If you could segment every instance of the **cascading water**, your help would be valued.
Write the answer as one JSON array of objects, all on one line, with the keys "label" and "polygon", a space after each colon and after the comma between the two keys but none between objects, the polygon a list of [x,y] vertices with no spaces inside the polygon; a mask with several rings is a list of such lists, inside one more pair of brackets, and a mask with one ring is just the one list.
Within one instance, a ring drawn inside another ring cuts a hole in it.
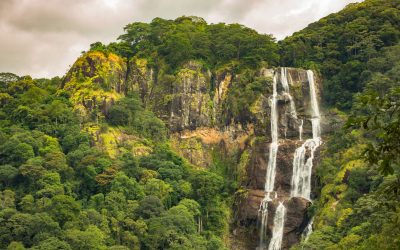
[{"label": "cascading water", "polygon": [[315,84],[313,71],[309,70],[307,70],[307,75],[309,83],[310,93],[312,112],[312,127],[313,139],[317,139],[318,138],[320,139],[321,132],[320,123],[320,115],[318,103],[315,88]]},{"label": "cascading water", "polygon": [[276,162],[278,147],[278,121],[277,98],[277,76],[278,75],[274,74],[273,81],[273,92],[271,100],[271,142],[269,152],[269,158],[266,175],[266,180],[264,190],[266,192],[265,196],[260,205],[259,214],[261,218],[260,238],[259,249],[265,249],[266,245],[266,240],[265,238],[267,226],[268,212],[268,202],[272,200],[270,196],[274,189],[275,178],[276,172]]},{"label": "cascading water", "polygon": [[305,240],[303,241],[307,241],[309,237],[313,231],[313,219],[311,219],[308,224],[306,228],[304,230],[302,234],[302,238]]},{"label": "cascading water", "polygon": [[276,162],[278,147],[278,121],[277,98],[277,78],[275,74],[273,81],[273,94],[271,100],[271,138],[272,140],[270,146],[269,154],[269,158],[267,170],[265,186],[265,190],[268,194],[274,190],[275,179],[276,171]]},{"label": "cascading water", "polygon": [[[273,78],[273,93],[271,97],[271,143],[269,149],[269,157],[266,175],[265,190],[265,196],[260,205],[259,212],[259,217],[261,222],[260,231],[260,241],[258,249],[279,250],[282,244],[286,209],[283,203],[280,201],[275,213],[273,223],[272,236],[267,249],[266,239],[266,235],[268,216],[268,203],[274,199],[278,199],[277,192],[273,198],[271,195],[274,190],[277,162],[277,155],[279,146],[278,139],[278,115],[277,102],[278,94],[277,90],[278,74],[276,71]],[[315,89],[314,76],[312,71],[308,69],[307,74],[309,84],[311,104],[312,139],[307,139],[295,152],[293,162],[293,171],[291,191],[291,197],[300,196],[310,200],[311,186],[311,175],[315,150],[321,145],[320,130],[320,116],[316,93]],[[280,81],[282,85],[282,91],[281,95],[287,98],[290,103],[290,116],[295,119],[299,126],[299,140],[303,141],[303,119],[298,119],[294,101],[290,93],[286,68],[281,68],[280,75]],[[306,228],[310,229],[311,225]],[[310,154],[306,154],[309,150]]]},{"label": "cascading water", "polygon": [[[316,149],[320,146],[321,142],[320,133],[321,135],[320,122],[320,116],[316,93],[315,89],[314,76],[312,70],[307,70],[307,75],[309,84],[311,104],[311,108],[312,138],[305,141],[300,147],[296,149],[294,156],[293,163],[293,172],[291,186],[291,197],[302,197],[310,200],[311,186],[311,177],[313,165],[314,154]],[[310,151],[310,155],[308,159],[306,159],[306,153],[308,149]]]},{"label": "cascading water", "polygon": [[303,127],[304,120],[302,119],[300,120],[299,131],[299,140],[302,141]]},{"label": "cascading water", "polygon": [[288,81],[287,73],[287,69],[286,67],[282,67],[281,70],[281,81],[283,89],[283,95],[287,96],[289,100],[290,104],[290,112],[291,116],[295,119],[297,119],[297,114],[294,101],[293,102],[293,98],[290,94],[289,86]]},{"label": "cascading water", "polygon": [[[311,178],[313,163],[314,153],[320,142],[319,137],[317,140],[311,139],[306,140],[304,144],[297,148],[294,155],[293,164],[293,172],[291,186],[291,197],[302,197],[310,200],[311,186]],[[307,149],[310,150],[310,157],[305,161]]]},{"label": "cascading water", "polygon": [[277,207],[274,219],[274,226],[272,234],[272,237],[269,245],[268,250],[280,250],[282,242],[283,236],[284,225],[286,209],[282,202],[280,202],[278,207]]}]

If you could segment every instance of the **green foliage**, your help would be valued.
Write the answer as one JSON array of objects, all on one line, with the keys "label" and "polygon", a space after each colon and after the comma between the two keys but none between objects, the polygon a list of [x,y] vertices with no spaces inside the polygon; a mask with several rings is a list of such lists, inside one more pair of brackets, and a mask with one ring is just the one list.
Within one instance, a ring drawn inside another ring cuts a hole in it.
[{"label": "green foliage", "polygon": [[112,106],[108,112],[106,118],[109,123],[116,126],[125,126],[129,132],[143,136],[151,139],[164,140],[166,136],[166,129],[164,123],[159,119],[151,112],[143,109],[140,99],[135,95],[127,95]]},{"label": "green foliage", "polygon": [[264,77],[257,77],[254,71],[249,70],[245,70],[240,74],[236,80],[234,85],[229,87],[227,97],[224,103],[225,108],[223,112],[223,118],[226,122],[226,124],[233,120],[239,123],[246,124],[246,122],[251,121],[253,117],[253,115],[251,111],[251,107],[257,99],[261,94],[265,94],[271,85],[272,80]]},{"label": "green foliage", "polygon": [[[207,24],[202,18],[196,17],[187,17],[183,16],[174,20],[167,20],[156,17],[150,24],[137,22],[129,24],[123,29],[127,32],[119,37],[120,43],[110,43],[107,49],[128,58],[135,56],[149,59],[153,64],[157,64],[157,61],[164,61],[167,63],[169,70],[174,70],[181,66],[186,62],[194,59],[203,61],[212,68],[218,67],[233,61],[237,63],[239,67],[258,67],[264,61],[271,65],[275,65],[278,60],[278,48],[273,38],[269,35],[258,34],[256,31],[238,24]],[[103,46],[96,43],[91,50],[104,50]]]},{"label": "green foliage", "polygon": [[388,59],[375,66],[380,70],[372,73],[364,91],[357,96],[353,114],[348,122],[348,126],[362,128],[375,137],[368,145],[364,153],[367,160],[372,164],[376,164],[380,166],[379,170],[385,175],[392,174],[399,165],[400,161],[399,157],[400,153],[398,145],[400,144],[400,87],[399,83],[400,75],[399,71],[400,67],[400,63],[396,59],[392,58],[393,54],[400,55],[400,45],[396,45],[385,50],[385,54],[381,56]]},{"label": "green foliage", "polygon": [[[398,73],[399,65],[395,55],[399,55],[399,45],[383,48],[384,53],[375,59],[374,69],[370,71],[366,86],[362,92],[356,95],[355,101],[350,115],[344,130],[335,131],[328,142],[329,147],[323,153],[321,166],[317,173],[323,187],[319,198],[316,203],[315,231],[306,242],[301,243],[301,247],[308,249],[397,249],[399,245],[398,241],[399,233],[397,229],[398,217],[398,211],[400,211],[399,178],[398,121],[399,109],[397,92],[399,78]],[[325,230],[329,228],[329,233]]]},{"label": "green foliage", "polygon": [[49,212],[53,217],[55,219],[62,225],[66,222],[70,220],[73,220],[78,214],[80,209],[79,205],[72,197],[64,195],[55,195],[51,200],[51,204],[49,208]]},{"label": "green foliage", "polygon": [[18,173],[18,169],[9,165],[4,165],[0,166],[0,181],[2,182],[3,186],[8,186],[17,175]]},{"label": "green foliage", "polygon": [[324,91],[327,104],[351,110],[345,128],[333,132],[327,142],[328,147],[323,151],[321,164],[317,171],[321,192],[314,205],[314,233],[296,249],[399,249],[398,214],[400,210],[399,153],[400,124],[399,67],[398,59],[400,54],[399,43],[400,34],[398,27],[400,15],[398,1],[367,0],[362,3],[350,5],[340,12],[324,18],[281,42],[282,48],[282,61],[286,64],[297,66],[314,67],[322,72],[325,82]]},{"label": "green foliage", "polygon": [[103,232],[95,226],[91,225],[86,229],[86,230],[82,231],[75,229],[67,230],[65,236],[67,241],[70,245],[72,249],[84,249],[97,250],[106,249],[106,246],[104,245],[105,237]]},{"label": "green foliage", "polygon": [[[213,163],[210,169],[196,169],[172,151],[168,145],[168,132],[164,123],[145,107],[137,93],[131,92],[135,87],[129,85],[132,64],[153,68],[150,98],[158,98],[157,93],[169,93],[159,101],[150,101],[155,110],[169,105],[177,73],[190,61],[197,60],[203,69],[212,72],[209,84],[213,85],[216,72],[229,72],[235,76],[223,99],[222,122],[228,124],[233,121],[245,125],[254,119],[254,106],[270,88],[270,80],[255,73],[261,66],[276,66],[280,58],[284,65],[312,68],[320,72],[324,79],[324,98],[328,104],[344,109],[353,108],[348,123],[352,130],[335,130],[331,135],[322,154],[317,176],[321,191],[311,207],[315,218],[315,232],[295,249],[399,249],[399,180],[400,96],[399,85],[399,5],[397,1],[367,0],[360,4],[350,5],[340,12],[329,16],[277,44],[273,38],[238,24],[208,24],[199,17],[181,17],[174,20],[155,18],[151,23],[129,23],[117,42],[106,45],[99,42],[91,44],[89,52],[80,57],[65,78],[35,79],[4,73],[0,74],[0,249],[222,249],[229,225],[231,195],[237,187],[244,169],[231,169],[238,161],[235,153],[224,157],[217,150],[213,150]],[[247,150],[243,162],[249,157]],[[353,93],[360,92],[353,100]]]},{"label": "green foliage", "polygon": [[353,94],[361,91],[366,84],[370,70],[376,68],[373,64],[380,60],[379,58],[384,48],[394,45],[399,42],[400,36],[398,25],[400,19],[399,4],[397,0],[367,0],[362,3],[349,5],[343,10],[336,14],[332,14],[310,25],[306,28],[285,39],[281,43],[281,60],[283,65],[308,68],[313,67],[319,70],[324,78],[324,100],[329,104],[344,109],[348,109],[352,107]]},{"label": "green foliage", "polygon": [[42,241],[36,246],[30,249],[39,250],[70,250],[72,249],[70,245],[64,241],[61,240],[55,237],[51,237]]}]

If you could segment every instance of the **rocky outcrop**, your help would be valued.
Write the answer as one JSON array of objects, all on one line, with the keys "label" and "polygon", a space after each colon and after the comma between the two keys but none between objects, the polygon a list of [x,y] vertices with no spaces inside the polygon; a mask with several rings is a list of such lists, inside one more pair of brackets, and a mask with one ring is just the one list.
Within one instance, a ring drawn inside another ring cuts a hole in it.
[{"label": "rocky outcrop", "polygon": [[169,126],[172,131],[181,131],[185,129],[194,129],[205,126],[211,126],[212,116],[212,110],[210,92],[211,87],[210,82],[211,73],[205,70],[200,63],[192,62],[188,62],[176,75],[176,81],[173,86],[172,93],[171,92],[172,97],[169,118]]},{"label": "rocky outcrop", "polygon": [[[210,167],[217,158],[228,161],[237,172],[242,188],[234,208],[234,224],[232,234],[233,249],[256,249],[259,233],[257,224],[260,204],[264,197],[264,190],[271,138],[271,123],[270,119],[271,109],[272,79],[276,73],[280,80],[281,68],[248,70],[246,74],[235,74],[229,67],[211,73],[202,63],[194,61],[188,62],[175,72],[169,74],[161,68],[150,67],[145,59],[133,58],[128,62],[112,54],[106,55],[100,52],[89,52],[76,62],[64,79],[63,87],[72,93],[72,99],[77,109],[86,114],[97,107],[105,114],[109,106],[128,91],[133,90],[138,92],[145,106],[150,109],[169,126],[172,147],[192,164],[201,167]],[[308,222],[307,212],[310,202],[302,198],[290,198],[291,180],[293,172],[293,158],[295,150],[303,143],[299,138],[306,139],[312,137],[312,129],[310,107],[310,93],[307,72],[301,69],[286,68],[287,79],[290,90],[290,96],[286,94],[281,81],[277,85],[278,132],[279,146],[277,157],[277,167],[274,189],[278,197],[269,203],[270,211],[268,215],[269,226],[267,232],[270,236],[273,218],[278,202],[283,201],[287,211],[287,219],[284,226],[284,238],[282,248],[287,249],[292,245],[299,242],[301,233]],[[235,103],[248,86],[252,91],[251,99]],[[317,77],[316,82],[317,97],[321,96],[321,82]],[[297,109],[294,116],[292,105]],[[314,159],[318,160],[318,150]],[[302,130],[299,129],[302,121]]]},{"label": "rocky outcrop", "polygon": [[[291,185],[291,181],[293,173],[293,159],[295,150],[307,139],[312,137],[312,126],[311,121],[312,115],[310,111],[310,92],[306,70],[294,69],[287,69],[287,75],[291,96],[286,95],[279,80],[277,86],[278,98],[277,96],[279,149],[277,155],[277,161],[273,200],[268,203],[268,224],[267,235],[271,236],[272,232],[273,221],[278,204],[282,201],[286,209],[286,217],[284,227],[284,232],[282,245],[282,249],[288,249],[293,245],[299,242],[301,238],[301,234],[310,219],[307,216],[307,210],[311,203],[306,199],[298,197],[290,198]],[[270,121],[267,125],[267,131],[264,132],[262,128],[255,128],[256,133],[262,132],[263,137],[257,137],[252,145],[251,152],[247,166],[247,182],[243,184],[247,191],[247,195],[237,200],[237,208],[235,216],[237,228],[247,227],[251,224],[255,224],[259,223],[260,210],[260,205],[265,196],[264,188],[269,157],[269,150],[271,138],[268,132],[270,130]],[[269,108],[270,104],[265,102],[267,98],[259,104],[268,112],[264,115],[268,117]],[[316,89],[319,97],[320,95],[320,81],[318,79]],[[320,151],[316,150],[314,160],[316,162]],[[291,105],[291,100],[296,108],[295,116]],[[303,128],[302,133],[299,128],[303,119]],[[251,246],[254,250],[257,246],[259,241]],[[239,235],[238,239],[246,239],[246,237]],[[302,135],[302,142],[300,139],[300,132]],[[237,232],[242,232],[242,230],[237,230]],[[315,178],[313,174],[312,179]]]},{"label": "rocky outcrop", "polygon": [[106,54],[97,51],[93,52],[90,52],[78,58],[64,78],[62,84],[62,88],[72,94],[70,100],[73,102],[75,108],[81,115],[82,119],[89,119],[93,111],[102,111],[96,114],[99,115],[106,114],[111,105],[117,100],[122,97],[127,87],[125,82],[126,64],[124,60],[118,56],[112,53]]},{"label": "rocky outcrop", "polygon": [[[235,236],[235,245],[239,244],[247,247],[239,248],[237,247],[233,249],[256,249],[259,243],[259,218],[260,214],[259,207],[261,202],[264,198],[265,193],[261,190],[248,190],[246,196],[240,202],[239,210],[236,212],[238,217],[246,218],[246,220],[239,220],[239,221],[234,232]],[[299,242],[302,234],[310,219],[307,215],[307,210],[311,204],[311,202],[301,197],[294,197],[284,202],[286,209],[283,237],[282,249],[288,249]],[[271,236],[274,224],[273,221],[279,201],[280,200],[276,199],[268,203],[269,210],[267,222],[267,234]],[[251,234],[248,233],[250,229]],[[249,230],[244,230],[245,228]]]},{"label": "rocky outcrop", "polygon": [[246,130],[245,130],[239,126],[227,126],[222,130],[206,127],[199,128],[195,130],[186,130],[179,133],[175,133],[171,135],[172,148],[182,156],[187,159],[190,163],[194,165],[208,168],[213,162],[217,153],[218,157],[227,158],[235,157],[233,154],[244,151],[248,146],[248,142],[253,133],[251,126]]},{"label": "rocky outcrop", "polygon": [[294,197],[285,203],[285,205],[287,210],[285,220],[284,232],[283,236],[284,240],[282,245],[282,249],[288,249],[292,246],[298,243],[301,238],[301,236],[310,219],[307,215],[307,210],[311,204],[311,202],[303,198],[299,197]]}]

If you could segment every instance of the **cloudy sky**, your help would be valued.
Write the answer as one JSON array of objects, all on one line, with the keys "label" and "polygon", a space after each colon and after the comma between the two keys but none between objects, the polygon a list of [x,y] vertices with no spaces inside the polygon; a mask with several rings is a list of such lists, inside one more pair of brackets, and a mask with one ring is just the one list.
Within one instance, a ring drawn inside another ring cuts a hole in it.
[{"label": "cloudy sky", "polygon": [[12,72],[22,76],[28,74],[35,77],[50,77],[64,74],[83,50],[87,50],[90,44],[96,41],[107,43],[115,40],[123,31],[123,27],[128,23],[136,21],[150,22],[154,17],[173,19],[179,16],[186,15],[194,15],[203,17],[210,23],[224,22],[229,23],[240,23],[255,29],[261,33],[273,34],[276,38],[281,39],[306,26],[310,23],[330,13],[338,11],[351,2],[358,2],[362,0],[0,0],[0,72]]}]

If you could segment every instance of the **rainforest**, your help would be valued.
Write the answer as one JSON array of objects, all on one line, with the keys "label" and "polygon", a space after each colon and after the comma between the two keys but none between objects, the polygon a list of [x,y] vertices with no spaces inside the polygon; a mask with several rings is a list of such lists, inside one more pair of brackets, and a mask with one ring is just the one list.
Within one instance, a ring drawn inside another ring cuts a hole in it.
[{"label": "rainforest", "polygon": [[239,250],[320,249],[389,250],[400,249],[400,2],[396,0],[366,0],[360,3],[349,4],[341,11],[331,14],[279,41],[271,35],[262,34],[241,24],[209,23],[197,16],[182,16],[172,20],[157,17],[149,22],[134,22],[126,25],[123,32],[110,43],[93,42],[70,67],[65,75],[51,78],[35,78],[7,72],[0,73],[0,249],[14,250],[29,249],[45,250],[78,249],[86,250],[169,249]]}]

